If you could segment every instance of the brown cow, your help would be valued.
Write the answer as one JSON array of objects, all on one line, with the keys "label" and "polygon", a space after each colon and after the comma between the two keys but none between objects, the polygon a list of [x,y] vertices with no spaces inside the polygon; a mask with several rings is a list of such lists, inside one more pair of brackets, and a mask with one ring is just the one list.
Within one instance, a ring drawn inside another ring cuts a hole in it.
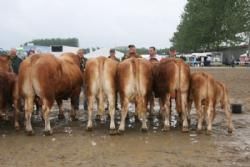
[{"label": "brown cow", "polygon": [[163,59],[157,67],[156,72],[154,78],[154,89],[156,93],[160,98],[160,102],[161,112],[163,114],[164,120],[164,126],[163,131],[166,131],[170,129],[170,113],[171,115],[170,108],[170,102],[171,95],[175,94],[176,102],[176,108],[182,122],[182,129],[183,133],[188,131],[187,110],[187,102],[189,86],[190,76],[190,69],[188,65],[186,65],[184,61],[180,59],[168,58],[167,59]]},{"label": "brown cow", "polygon": [[96,58],[90,59],[87,61],[84,75],[85,91],[85,95],[87,96],[88,104],[88,119],[87,130],[92,130],[92,119],[93,105],[95,98],[97,98],[98,106],[98,111],[100,116],[103,116],[104,112],[104,104],[105,96],[107,97],[109,108],[111,122],[110,123],[110,132],[112,135],[115,131],[115,124],[114,120],[115,114],[115,106],[116,84],[116,71],[118,62],[112,59],[106,58],[101,56]]},{"label": "brown cow", "polygon": [[81,88],[82,84],[82,75],[80,69],[80,61],[79,57],[72,53],[67,53],[58,58],[57,58],[51,54],[40,54],[34,55],[27,59],[21,64],[19,72],[19,78],[18,82],[19,90],[20,95],[25,99],[25,110],[26,126],[26,130],[28,134],[32,134],[33,132],[31,124],[31,116],[33,109],[33,105],[34,99],[36,95],[41,99],[42,105],[43,117],[45,121],[45,134],[49,135],[52,134],[52,130],[50,126],[49,115],[50,111],[55,99],[59,102],[63,99],[71,98],[71,114],[72,118],[75,118],[75,112],[76,104],[75,102],[80,93]]},{"label": "brown cow", "polygon": [[147,120],[146,112],[147,110],[147,105],[150,99],[152,87],[152,68],[150,63],[148,60],[141,58],[129,58],[120,63],[119,63],[117,71],[118,75],[118,88],[121,99],[121,122],[119,128],[119,132],[123,132],[125,129],[125,119],[127,115],[129,102],[135,102],[136,106],[136,111],[140,120],[142,121],[142,126],[141,130],[144,131],[148,130],[146,122]]},{"label": "brown cow", "polygon": [[[227,117],[228,133],[232,133],[233,128],[231,115],[229,103],[228,91],[226,87],[223,83],[220,82],[215,80],[210,74],[203,72],[196,72],[191,75],[190,91],[189,104],[189,111],[190,111],[193,100],[195,105],[195,106],[197,114],[198,114],[198,130],[199,132],[202,128],[202,124],[205,118],[205,115],[207,115],[207,130],[208,134],[210,134],[212,129],[212,121],[214,120],[215,116],[215,108],[217,103],[220,103],[222,108],[224,111]],[[203,104],[205,109],[203,112],[202,108]]]},{"label": "brown cow", "polygon": [[[150,58],[149,60],[152,66],[153,78],[155,75],[157,67],[159,64],[159,62],[157,58]],[[155,97],[155,92],[152,92],[152,94],[150,100],[150,112],[151,116],[153,112],[154,113],[155,100],[156,96]]]},{"label": "brown cow", "polygon": [[16,86],[15,88],[17,78],[15,74],[11,72],[1,72],[0,70],[0,111],[1,115],[0,116],[6,115],[6,113],[7,105],[11,106],[14,102],[15,97],[16,93],[15,95]]},{"label": "brown cow", "polygon": [[1,115],[6,115],[6,107],[8,106],[12,106],[12,104],[14,108],[15,120],[15,125],[16,129],[19,129],[18,117],[19,109],[20,106],[18,98],[17,81],[17,77],[15,73],[14,73],[12,69],[10,57],[8,56],[0,56],[0,109]]}]

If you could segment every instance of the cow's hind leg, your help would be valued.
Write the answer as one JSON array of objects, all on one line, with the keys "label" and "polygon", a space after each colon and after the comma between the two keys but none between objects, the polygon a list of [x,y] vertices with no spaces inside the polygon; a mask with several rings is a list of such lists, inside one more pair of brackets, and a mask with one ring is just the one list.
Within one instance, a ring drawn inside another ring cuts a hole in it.
[{"label": "cow's hind leg", "polygon": [[93,126],[92,120],[93,106],[94,100],[94,96],[88,96],[88,117],[87,130],[90,131],[92,130]]},{"label": "cow's hind leg", "polygon": [[25,102],[25,115],[26,123],[25,121],[26,127],[26,131],[28,135],[32,135],[34,134],[31,123],[31,118],[33,110],[33,107],[34,97],[26,97]]},{"label": "cow's hind leg", "polygon": [[161,100],[162,105],[161,103],[162,112],[164,120],[164,126],[162,130],[163,131],[169,131],[170,129],[170,94],[168,94],[163,98]]},{"label": "cow's hind leg", "polygon": [[111,94],[109,95],[108,96],[109,109],[110,119],[110,133],[111,135],[116,134],[115,125],[115,99],[116,97],[115,96],[117,95]]},{"label": "cow's hind leg", "polygon": [[46,100],[44,100],[42,108],[44,121],[45,121],[45,127],[44,131],[45,135],[52,135],[52,133],[53,133],[51,128],[50,123],[49,117],[50,109],[53,103],[51,105],[49,104],[48,103]]},{"label": "cow's hind leg", "polygon": [[71,105],[70,116],[72,121],[77,121],[78,120],[76,116],[77,115],[76,112],[77,111],[79,107],[79,103],[78,102],[79,96],[74,96],[72,97],[71,98]]},{"label": "cow's hind leg", "polygon": [[128,111],[128,106],[129,102],[127,98],[123,99],[125,98],[122,98],[122,102],[121,117],[121,122],[119,127],[119,131],[117,132],[121,133],[125,131],[125,121]]},{"label": "cow's hind leg", "polygon": [[188,124],[188,110],[187,93],[182,92],[181,95],[181,107],[182,119],[183,123],[182,128],[182,132],[187,132],[189,131]]},{"label": "cow's hind leg", "polygon": [[65,119],[64,113],[63,104],[61,99],[56,99],[57,104],[59,108],[59,110],[58,119],[61,120]]},{"label": "cow's hind leg", "polygon": [[195,102],[194,100],[195,104],[196,112],[198,116],[198,123],[197,128],[198,132],[201,132],[204,118],[203,110],[202,109],[201,102],[199,98],[197,98],[196,100],[195,98]]},{"label": "cow's hind leg", "polygon": [[232,116],[231,111],[230,113],[229,105],[226,103],[225,102],[224,111],[226,115],[227,119],[228,133],[232,133],[233,131]]},{"label": "cow's hind leg", "polygon": [[213,106],[211,102],[211,99],[208,104],[208,106],[206,110],[207,116],[207,134],[210,135],[212,130],[212,124],[213,118],[213,114],[214,110],[213,112]]},{"label": "cow's hind leg", "polygon": [[141,120],[142,126],[141,128],[142,132],[146,132],[148,130],[147,125],[147,118],[146,114],[147,106],[147,98],[139,98],[137,104],[138,102],[138,109],[139,119]]},{"label": "cow's hind leg", "polygon": [[19,121],[20,107],[20,101],[17,97],[17,99],[14,99],[14,125],[16,130],[19,130],[20,128]]}]

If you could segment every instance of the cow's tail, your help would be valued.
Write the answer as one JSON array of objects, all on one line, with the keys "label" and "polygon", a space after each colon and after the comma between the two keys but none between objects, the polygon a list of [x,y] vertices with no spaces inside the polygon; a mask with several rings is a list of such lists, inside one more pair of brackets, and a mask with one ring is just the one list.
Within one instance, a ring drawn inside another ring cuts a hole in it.
[{"label": "cow's tail", "polygon": [[139,95],[140,93],[140,79],[139,72],[140,74],[139,69],[140,71],[139,66],[139,62],[136,62],[136,59],[132,59],[132,68],[134,76],[135,82],[135,90]]},{"label": "cow's tail", "polygon": [[178,85],[176,91],[176,97],[177,103],[180,104],[176,107],[180,108],[178,110],[180,111],[178,111],[180,115],[183,111],[182,110],[181,103],[182,105],[181,94],[181,66],[180,65],[176,63],[178,71]]},{"label": "cow's tail", "polygon": [[104,69],[105,59],[100,59],[102,60],[98,63],[100,63],[98,67],[99,81],[99,87],[100,91],[103,91],[103,86],[104,80],[103,76],[104,78]]},{"label": "cow's tail", "polygon": [[104,73],[105,59],[100,59],[98,67],[99,81],[98,86],[99,84],[98,97],[99,103],[98,107],[98,111],[99,115],[101,115],[102,116],[104,112]]}]

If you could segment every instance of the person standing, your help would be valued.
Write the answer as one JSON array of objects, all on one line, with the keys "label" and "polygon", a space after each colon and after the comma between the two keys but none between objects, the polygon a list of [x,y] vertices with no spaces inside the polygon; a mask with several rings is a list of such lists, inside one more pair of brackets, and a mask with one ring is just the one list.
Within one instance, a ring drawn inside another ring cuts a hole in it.
[{"label": "person standing", "polygon": [[11,62],[12,64],[12,68],[15,74],[18,74],[20,63],[21,65],[22,59],[17,56],[17,52],[15,48],[12,48],[10,51]]},{"label": "person standing", "polygon": [[137,54],[135,45],[131,44],[128,46],[128,50],[129,49],[127,54],[125,55],[124,56],[122,59],[123,60],[130,58],[134,58],[132,57],[137,58],[141,58],[141,56]]},{"label": "person standing", "polygon": [[149,56],[148,60],[151,60],[160,61],[161,58],[157,55],[157,51],[155,47],[153,46],[151,46],[151,48],[150,46],[148,50]]},{"label": "person standing", "polygon": [[110,56],[107,57],[110,58],[118,62],[120,61],[116,56],[116,54],[115,49],[110,49]]},{"label": "person standing", "polygon": [[176,52],[175,48],[171,47],[169,50],[169,57],[172,58],[176,58]]}]

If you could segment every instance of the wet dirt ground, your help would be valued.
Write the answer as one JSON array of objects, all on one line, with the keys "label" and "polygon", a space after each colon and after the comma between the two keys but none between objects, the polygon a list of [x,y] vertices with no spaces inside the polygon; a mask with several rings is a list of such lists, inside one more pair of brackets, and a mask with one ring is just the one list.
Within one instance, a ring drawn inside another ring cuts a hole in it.
[{"label": "wet dirt ground", "polygon": [[[200,68],[192,69],[192,71],[201,70],[214,74],[215,78],[226,83],[230,91],[231,102],[243,104],[243,114],[233,114],[234,131],[232,135],[227,134],[226,122],[224,113],[218,108],[217,115],[213,125],[213,133],[209,136],[204,133],[198,135],[195,130],[196,125],[196,114],[192,111],[192,125],[189,133],[182,133],[176,123],[174,115],[173,118],[173,126],[169,132],[161,132],[161,122],[155,117],[148,121],[149,129],[147,133],[140,132],[140,123],[134,121],[133,113],[128,120],[125,134],[121,135],[110,136],[108,130],[108,121],[105,123],[95,122],[95,126],[93,132],[86,132],[86,115],[81,106],[79,114],[79,121],[73,122],[67,119],[62,121],[57,120],[57,107],[54,107],[54,111],[51,115],[51,120],[54,133],[52,136],[44,136],[43,131],[43,124],[36,115],[33,118],[33,125],[35,132],[35,136],[26,136],[23,129],[18,132],[7,122],[0,122],[0,167],[45,166],[85,166],[101,167],[106,166],[156,166],[170,166],[191,167],[195,166],[200,167],[242,166],[246,167],[250,167],[250,81],[250,68],[230,68],[224,67],[220,68]],[[66,101],[65,108],[69,108]],[[133,106],[129,109],[133,112]],[[119,119],[115,122],[119,125]],[[68,115],[66,111],[65,115]]]}]

